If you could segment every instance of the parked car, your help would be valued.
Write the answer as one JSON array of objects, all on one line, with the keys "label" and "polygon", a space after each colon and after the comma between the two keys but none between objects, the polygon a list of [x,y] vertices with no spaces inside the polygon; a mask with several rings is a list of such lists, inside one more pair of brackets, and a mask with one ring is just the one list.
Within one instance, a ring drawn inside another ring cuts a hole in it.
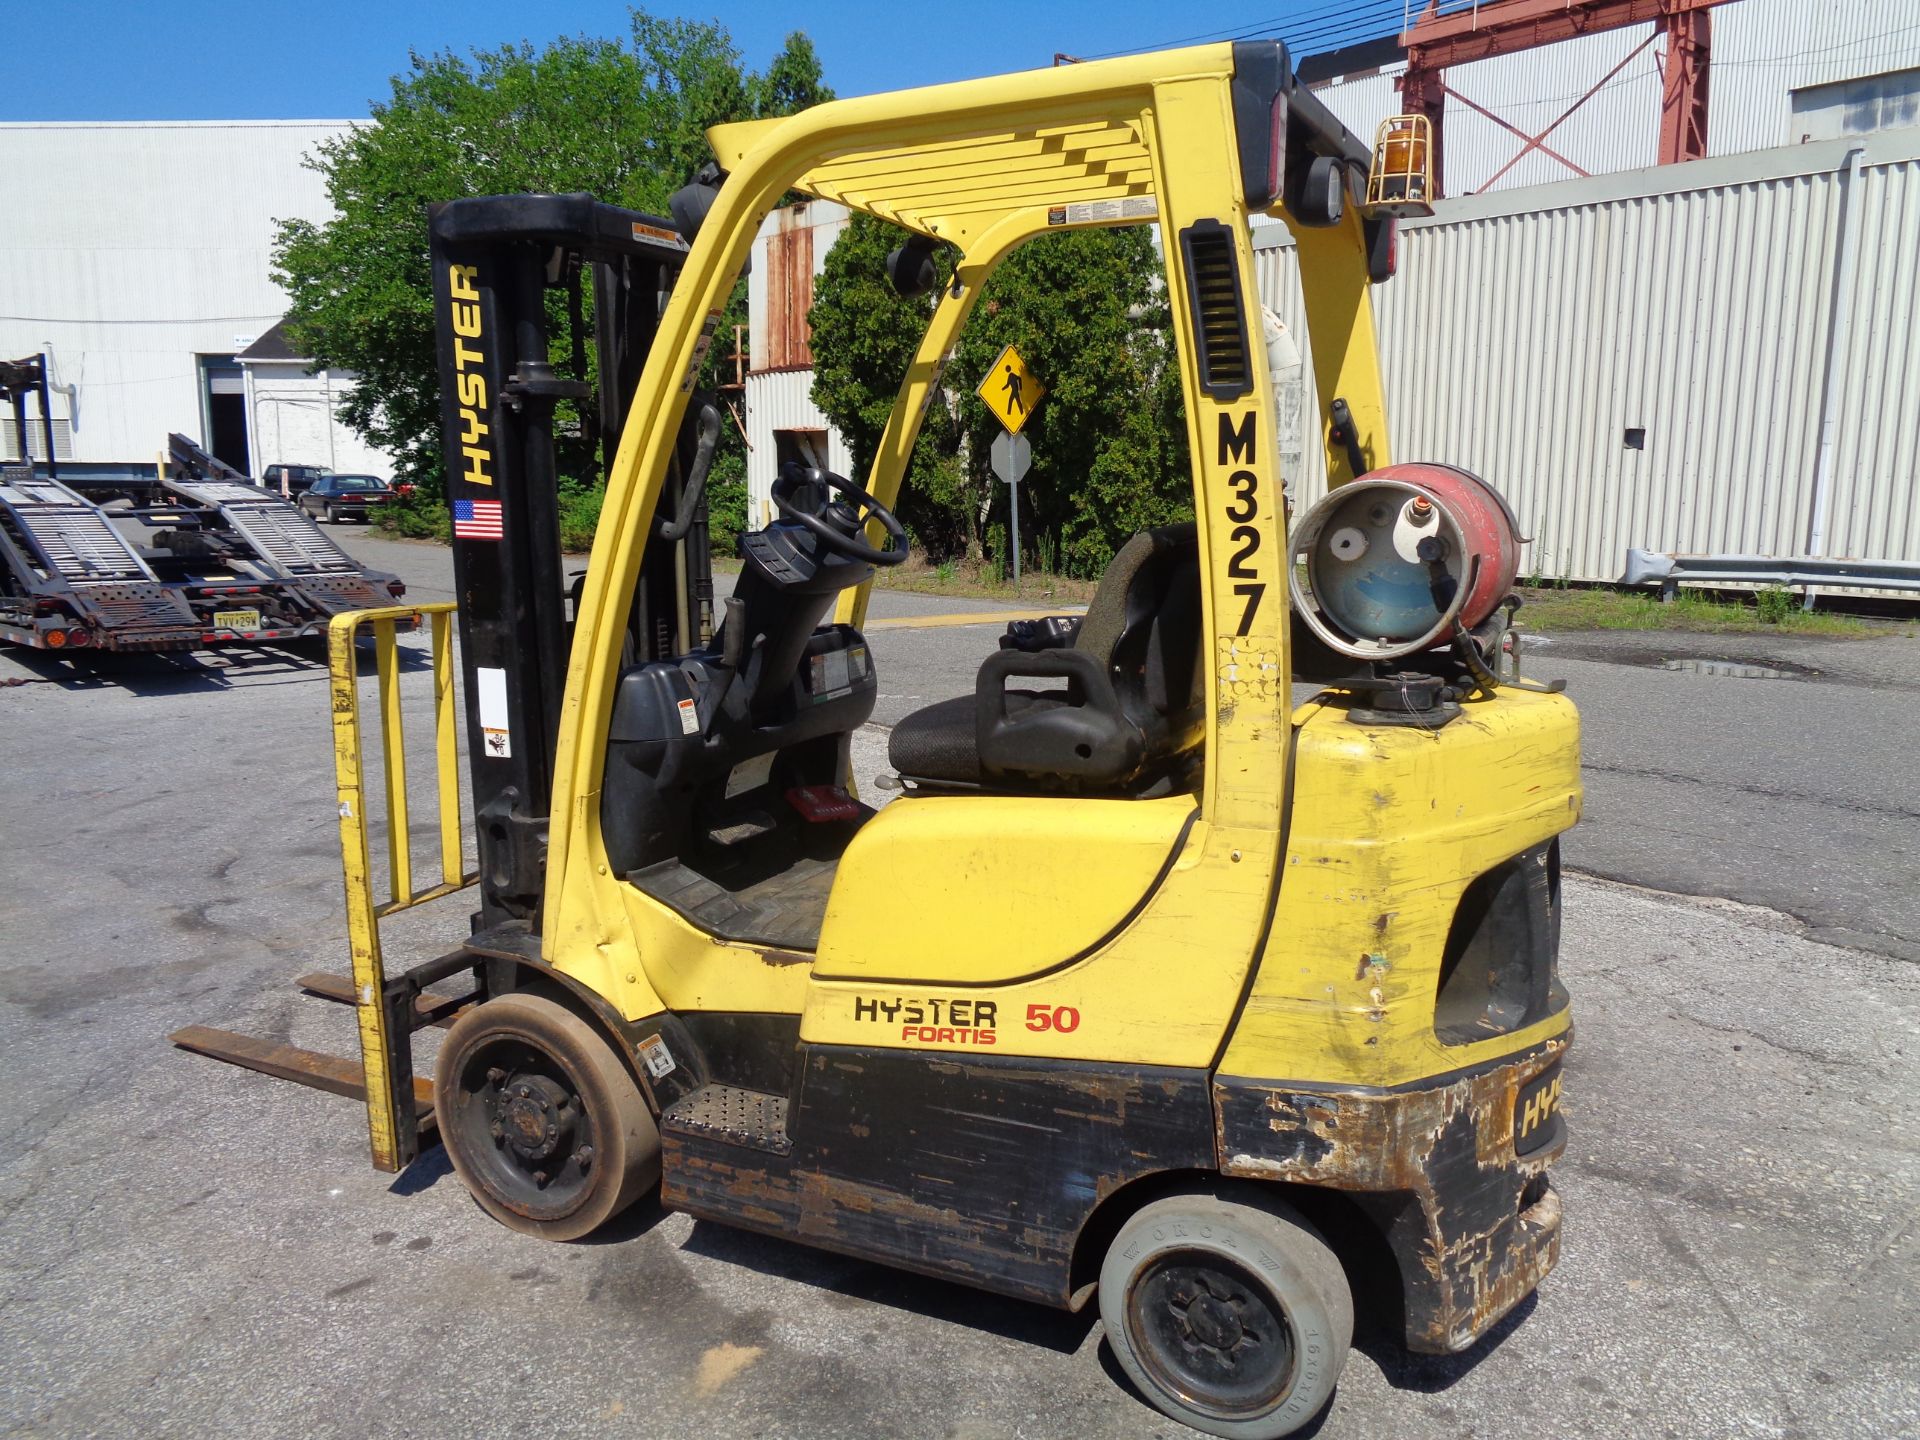
[{"label": "parked car", "polygon": [[333,473],[328,466],[298,464],[274,464],[266,467],[258,483],[289,500],[297,500],[316,480]]},{"label": "parked car", "polygon": [[372,507],[386,503],[393,498],[393,493],[380,477],[369,475],[330,475],[318,477],[298,498],[297,504],[308,513],[333,523],[352,517],[367,523]]}]

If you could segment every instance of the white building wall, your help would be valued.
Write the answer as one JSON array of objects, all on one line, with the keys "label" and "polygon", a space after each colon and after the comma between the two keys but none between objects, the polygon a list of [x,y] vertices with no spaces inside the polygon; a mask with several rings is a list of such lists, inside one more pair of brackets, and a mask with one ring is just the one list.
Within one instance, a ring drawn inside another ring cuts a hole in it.
[{"label": "white building wall", "polygon": [[352,379],[326,370],[311,374],[302,362],[245,362],[250,431],[249,438],[256,475],[275,463],[319,465],[343,474],[366,473],[392,479],[391,461],[385,452],[369,445],[334,417],[337,407],[352,387]]},{"label": "white building wall", "polygon": [[[1920,128],[1442,202],[1439,216],[1403,227],[1398,276],[1373,292],[1384,366],[1393,456],[1464,465],[1503,489],[1535,542],[1525,567],[1577,580],[1617,579],[1629,547],[1696,553],[1807,554],[1825,397],[1831,385],[1834,452],[1826,554],[1920,561],[1920,199]],[[1255,237],[1262,296],[1307,343],[1293,249],[1281,231]],[[1862,147],[1854,242],[1860,267],[1844,322],[1835,333],[1835,264],[1849,151]],[[1324,456],[1311,451],[1297,492],[1309,503],[1325,490]],[[1626,446],[1627,429],[1645,430],[1643,450]]]},{"label": "white building wall", "polygon": [[767,239],[794,208],[805,213],[801,223],[811,223],[813,268],[816,277],[824,268],[827,253],[849,223],[849,210],[832,202],[817,200],[774,211],[763,221],[753,246],[749,281],[750,367],[745,386],[746,437],[748,446],[748,524],[762,526],[772,519],[770,490],[777,473],[775,432],[782,430],[821,430],[827,432],[827,465],[834,471],[864,484],[865,477],[851,475],[852,456],[842,436],[829,423],[810,398],[813,370],[755,370],[767,354],[768,282]]},{"label": "white building wall", "polygon": [[[149,462],[173,430],[204,442],[198,355],[234,356],[283,316],[288,299],[268,275],[275,220],[324,219],[331,213],[322,178],[303,163],[320,142],[349,128],[346,121],[130,123],[0,123],[0,168],[10,197],[0,235],[0,359],[52,350],[57,381],[78,387],[72,414],[74,459],[85,463]],[[67,400],[56,396],[55,415],[68,416]]]},{"label": "white building wall", "polygon": [[[1914,0],[1864,0],[1844,5],[1816,5],[1809,0],[1737,0],[1712,10],[1708,152],[1717,156],[1798,143],[1790,97],[1794,89],[1920,65],[1920,5]],[[1445,73],[1448,86],[1532,135],[1544,129],[1654,31],[1643,24],[1451,69]],[[1548,137],[1546,143],[1595,176],[1655,164],[1660,130],[1660,41],[1655,41]],[[1446,103],[1444,181],[1448,195],[1476,194],[1522,148],[1523,142],[1451,96]],[[1370,144],[1379,122],[1400,110],[1395,80],[1405,67],[1397,63],[1374,75],[1330,83],[1315,92],[1343,122]],[[1573,179],[1566,167],[1536,150],[1494,183],[1498,189]]]}]

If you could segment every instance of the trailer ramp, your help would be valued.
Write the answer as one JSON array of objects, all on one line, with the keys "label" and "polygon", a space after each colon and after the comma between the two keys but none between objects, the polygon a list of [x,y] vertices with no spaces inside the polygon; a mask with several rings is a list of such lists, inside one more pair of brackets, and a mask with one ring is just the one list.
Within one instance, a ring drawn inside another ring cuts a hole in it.
[{"label": "trailer ramp", "polygon": [[191,504],[217,511],[233,534],[251,548],[255,564],[271,579],[297,587],[316,607],[329,616],[352,610],[377,608],[389,604],[392,596],[375,590],[366,578],[363,568],[302,511],[257,486],[221,478],[169,478],[162,482],[165,489]]},{"label": "trailer ramp", "polygon": [[[62,648],[72,636],[76,644],[90,643],[96,630],[128,648],[168,648],[196,640],[201,630],[194,612],[178,592],[164,584],[97,506],[57,480],[35,477],[28,466],[0,468],[0,556],[10,574],[12,592],[0,605],[0,638],[45,648]],[[64,627],[62,612],[84,624]]]}]

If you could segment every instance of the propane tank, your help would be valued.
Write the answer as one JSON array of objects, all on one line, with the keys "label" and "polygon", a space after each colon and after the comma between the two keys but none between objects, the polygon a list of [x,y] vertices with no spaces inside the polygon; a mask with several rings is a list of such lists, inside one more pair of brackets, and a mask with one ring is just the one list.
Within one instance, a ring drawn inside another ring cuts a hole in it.
[{"label": "propane tank", "polygon": [[1301,518],[1293,534],[1290,584],[1295,608],[1316,635],[1339,653],[1366,660],[1395,660],[1447,642],[1457,626],[1470,630],[1491,616],[1511,590],[1524,541],[1510,507],[1493,487],[1465,470],[1434,463],[1389,465],[1332,490]]}]

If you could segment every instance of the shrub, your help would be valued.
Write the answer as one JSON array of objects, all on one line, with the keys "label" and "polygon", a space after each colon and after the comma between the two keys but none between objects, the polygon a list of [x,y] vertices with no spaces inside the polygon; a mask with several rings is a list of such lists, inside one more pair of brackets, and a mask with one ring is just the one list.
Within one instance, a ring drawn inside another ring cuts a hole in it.
[{"label": "shrub", "polygon": [[591,548],[599,519],[604,498],[604,489],[600,487],[587,488],[562,488],[558,503],[559,535],[562,551],[568,553],[585,552]]},{"label": "shrub", "polygon": [[376,523],[381,529],[404,537],[430,539],[451,542],[450,514],[445,502],[417,494],[397,498],[380,507]]},{"label": "shrub", "polygon": [[705,490],[712,555],[718,557],[738,554],[740,537],[748,527],[748,491],[744,453],[736,448],[724,448],[716,456]]}]

